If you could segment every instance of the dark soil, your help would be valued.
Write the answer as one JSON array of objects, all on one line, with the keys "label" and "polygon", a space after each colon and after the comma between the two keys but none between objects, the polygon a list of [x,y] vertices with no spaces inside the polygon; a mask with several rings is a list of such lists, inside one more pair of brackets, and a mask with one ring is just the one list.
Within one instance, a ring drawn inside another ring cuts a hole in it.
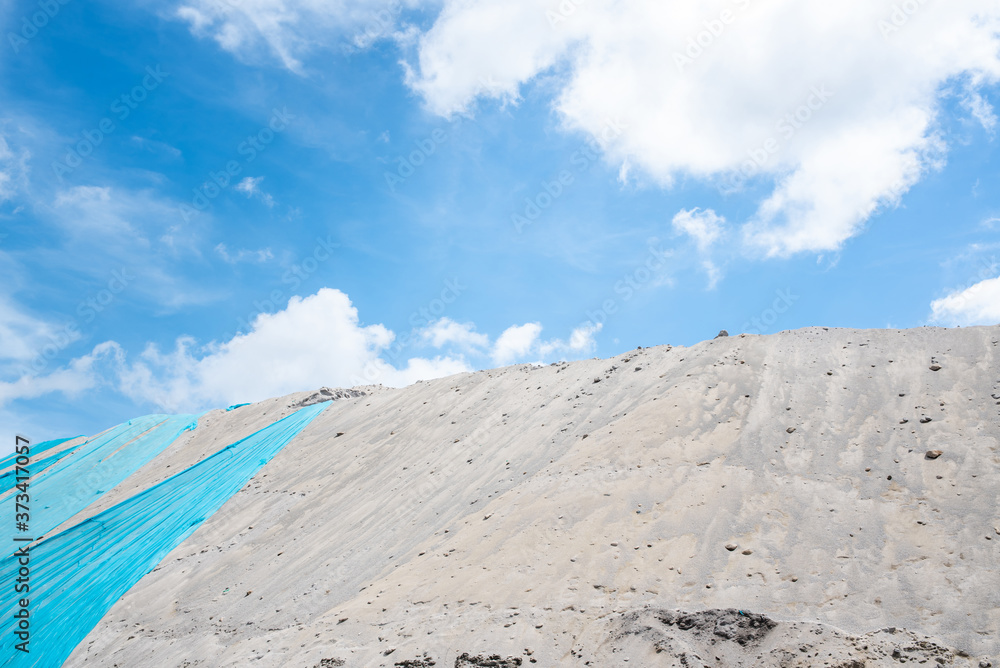
[{"label": "dark soil", "polygon": [[466,653],[464,653],[456,659],[455,668],[512,668],[522,665],[522,659],[518,657],[509,657],[505,659],[497,655],[493,655],[486,657],[481,655],[473,657]]}]

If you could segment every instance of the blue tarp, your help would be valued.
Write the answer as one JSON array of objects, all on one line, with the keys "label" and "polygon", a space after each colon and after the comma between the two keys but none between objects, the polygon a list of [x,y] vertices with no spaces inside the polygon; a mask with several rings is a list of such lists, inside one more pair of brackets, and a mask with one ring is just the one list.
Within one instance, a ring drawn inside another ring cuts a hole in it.
[{"label": "blue tarp", "polygon": [[[80,438],[79,437],[73,437],[57,439],[36,444],[30,446],[30,451],[31,459],[34,460],[39,454],[74,438]],[[0,460],[0,470],[13,465],[18,455],[16,452],[7,456]]]},{"label": "blue tarp", "polygon": [[[197,415],[168,416],[162,415],[151,415],[135,419],[111,429],[79,446],[68,455],[42,470],[31,470],[29,490],[30,502],[30,536],[40,538],[85,508],[163,451],[184,431],[196,427]],[[16,495],[9,493],[0,500],[0,517],[14,518]]]},{"label": "blue tarp", "polygon": [[[31,475],[37,475],[59,460],[75,451],[83,444],[77,444],[76,446],[68,448],[49,457],[39,460],[35,460],[35,454],[32,450],[29,467],[27,467]],[[6,492],[14,488],[19,469],[15,466],[9,470],[0,475],[0,498]],[[58,442],[64,442],[72,439],[62,439]]]},{"label": "blue tarp", "polygon": [[328,405],[324,403],[307,407],[223,449],[170,478],[30,548],[30,596],[30,626],[30,653],[18,652],[15,613],[18,603],[15,587],[18,568],[17,557],[7,556],[0,564],[0,601],[3,605],[4,621],[0,643],[0,666],[25,667],[51,667],[60,666],[114,603],[230,498]]}]

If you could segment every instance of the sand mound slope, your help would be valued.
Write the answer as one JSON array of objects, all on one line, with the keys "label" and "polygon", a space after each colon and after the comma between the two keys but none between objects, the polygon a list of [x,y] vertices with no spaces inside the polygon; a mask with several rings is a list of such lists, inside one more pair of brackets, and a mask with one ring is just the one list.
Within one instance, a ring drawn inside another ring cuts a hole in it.
[{"label": "sand mound slope", "polygon": [[328,408],[217,512],[115,605],[66,663],[71,666],[513,666],[878,666],[910,661],[959,666],[996,662],[1000,639],[1000,328],[988,328],[855,331],[818,328],[765,336],[732,336],[685,348],[664,346],[633,351],[619,357],[539,367],[519,366],[461,375],[399,389],[364,387],[352,392],[305,392],[202,417],[199,426],[80,515],[92,515],[307,403],[333,398]]}]

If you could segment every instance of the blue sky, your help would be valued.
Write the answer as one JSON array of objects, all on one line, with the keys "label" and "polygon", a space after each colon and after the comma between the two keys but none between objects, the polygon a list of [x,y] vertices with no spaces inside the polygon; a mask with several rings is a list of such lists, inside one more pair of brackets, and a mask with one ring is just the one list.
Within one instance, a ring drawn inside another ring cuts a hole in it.
[{"label": "blue sky", "polygon": [[637,346],[696,343],[720,331],[766,333],[812,325],[865,328],[989,324],[1000,322],[1000,164],[996,150],[1000,9],[992,2],[842,2],[833,7],[733,0],[621,4],[606,0],[411,1],[209,0],[128,3],[38,0],[0,3],[0,273],[0,401],[5,443],[15,431],[37,439],[93,432],[141,413],[201,410],[306,389],[377,382],[391,385],[503,364],[614,355]]}]

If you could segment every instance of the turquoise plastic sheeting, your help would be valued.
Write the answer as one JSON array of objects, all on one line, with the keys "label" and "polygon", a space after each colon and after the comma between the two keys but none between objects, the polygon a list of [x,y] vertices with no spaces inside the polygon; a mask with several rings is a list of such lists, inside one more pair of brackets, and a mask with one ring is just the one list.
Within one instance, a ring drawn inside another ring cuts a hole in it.
[{"label": "turquoise plastic sheeting", "polygon": [[[40,453],[46,451],[74,438],[78,438],[80,436],[57,439],[36,444],[30,445],[30,455],[32,459],[36,458]],[[18,455],[16,452],[7,456],[0,460],[0,470],[13,465]]]},{"label": "turquoise plastic sheeting", "polygon": [[[70,454],[37,473],[32,471],[29,487],[30,505],[30,535],[40,538],[88,506],[168,447],[184,431],[195,427],[198,416],[190,415],[171,416],[152,415],[135,419],[111,429],[79,446]],[[15,518],[16,495],[8,493],[0,502],[0,517]]]},{"label": "turquoise plastic sheeting", "polygon": [[17,650],[17,596],[14,592],[18,566],[16,555],[5,557],[0,565],[0,597],[3,607],[3,629],[0,638],[0,666],[22,668],[60,666],[115,602],[230,498],[328,405],[324,403],[307,407],[219,451],[170,478],[30,548],[30,594],[30,601],[29,654]]},{"label": "turquoise plastic sheeting", "polygon": [[[43,471],[53,464],[57,461],[70,454],[80,447],[79,443],[77,446],[69,448],[44,459],[36,461],[33,452],[29,467],[27,467],[31,475],[36,475]],[[0,475],[0,496],[14,487],[18,471],[16,466]]]},{"label": "turquoise plastic sheeting", "polygon": [[250,405],[250,403],[239,403],[229,406],[226,410],[228,411],[226,412],[245,406]]}]

